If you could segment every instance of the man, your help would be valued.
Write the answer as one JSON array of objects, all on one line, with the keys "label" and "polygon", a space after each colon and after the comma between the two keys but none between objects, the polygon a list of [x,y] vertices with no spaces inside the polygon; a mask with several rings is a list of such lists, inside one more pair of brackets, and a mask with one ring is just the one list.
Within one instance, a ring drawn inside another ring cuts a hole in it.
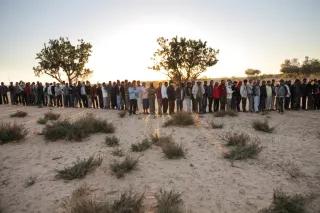
[{"label": "man", "polygon": [[[260,88],[260,109],[261,111],[265,111],[266,107],[267,94],[267,87],[265,79],[264,81],[263,79],[262,84]],[[268,92],[270,92],[271,87],[270,89],[270,87],[268,88],[269,90]]]},{"label": "man", "polygon": [[306,108],[307,104],[306,106],[307,98],[307,80],[308,79],[304,78],[302,83],[300,87],[301,92],[302,96],[302,109],[305,110],[306,110]]},{"label": "man", "polygon": [[176,98],[175,89],[172,81],[170,81],[170,83],[167,89],[168,100],[169,108],[169,114],[173,114],[174,113],[175,103]]},{"label": "man", "polygon": [[286,88],[287,93],[286,93],[284,106],[285,110],[289,110],[290,106],[291,94],[290,89],[291,85],[291,81],[286,81],[284,85]]},{"label": "man", "polygon": [[102,91],[102,87],[100,83],[98,83],[97,92],[98,99],[99,103],[99,108],[102,109],[104,108],[103,98]]},{"label": "man", "polygon": [[103,82],[101,90],[102,90],[103,104],[103,108],[106,109],[107,109],[107,105],[108,91],[107,86],[105,82]]},{"label": "man", "polygon": [[243,83],[240,88],[240,92],[242,105],[242,111],[244,112],[248,111],[246,109],[248,94],[247,85],[248,87],[247,80],[246,78],[243,82]]},{"label": "man", "polygon": [[254,112],[258,113],[259,112],[260,98],[260,88],[259,81],[254,81],[253,84],[253,93],[252,93],[254,100]]},{"label": "man", "polygon": [[247,92],[248,98],[249,108],[249,112],[253,112],[254,110],[254,105],[253,101],[254,103],[253,88],[252,83],[252,79],[250,79],[247,85]]},{"label": "man", "polygon": [[287,90],[284,84],[284,80],[282,78],[280,81],[280,84],[276,92],[278,100],[278,107],[279,113],[284,113],[284,100],[287,93]]},{"label": "man", "polygon": [[192,91],[193,96],[196,103],[196,107],[195,112],[199,113],[199,114],[203,113],[203,109],[202,105],[203,101],[203,96],[205,92],[204,88],[201,84],[201,81],[197,81],[196,85],[193,86]]},{"label": "man", "polygon": [[64,106],[62,104],[62,93],[63,95],[62,89],[60,85],[60,84],[59,82],[55,88],[55,94],[57,102],[57,105],[55,106],[60,107]]},{"label": "man", "polygon": [[227,98],[227,94],[225,82],[224,80],[221,80],[221,82],[219,86],[220,96],[220,110],[225,111]]},{"label": "man", "polygon": [[307,110],[313,110],[314,108],[314,98],[313,93],[314,81],[312,80],[310,80],[306,86],[307,103]]},{"label": "man", "polygon": [[166,114],[167,114],[168,106],[168,96],[167,92],[168,82],[165,82],[163,86],[162,84],[161,91],[162,102],[163,108],[163,113]]},{"label": "man", "polygon": [[184,85],[183,83],[179,83],[177,88],[176,89],[176,94],[175,92],[176,100],[176,104],[177,112],[182,111],[183,107],[184,93]]},{"label": "man", "polygon": [[227,99],[226,105],[227,103],[227,110],[232,110],[232,98],[233,90],[232,88],[233,84],[231,80],[228,80],[227,83],[226,90],[227,94],[226,101]]},{"label": "man", "polygon": [[10,82],[9,88],[7,89],[9,89],[10,99],[11,105],[15,105],[16,103],[15,98],[16,100],[16,96],[14,87],[13,82]]},{"label": "man", "polygon": [[162,113],[162,106],[163,108],[162,103],[162,84],[160,81],[158,87],[156,90],[156,95],[158,107],[158,115],[161,115]]},{"label": "man", "polygon": [[186,103],[187,111],[189,113],[193,112],[192,111],[192,102],[191,97],[193,96],[192,93],[192,86],[191,82],[187,82],[187,85],[184,90],[184,99]]},{"label": "man", "polygon": [[213,90],[212,95],[214,102],[214,112],[220,111],[219,110],[220,94],[219,83],[217,82],[216,81],[213,87]]},{"label": "man", "polygon": [[133,80],[132,85],[129,85],[129,90],[128,88],[129,93],[130,105],[129,113],[130,115],[135,114],[136,114],[137,106],[137,100],[139,95],[139,91],[137,89],[135,80],[134,82]]},{"label": "man", "polygon": [[271,81],[269,80],[267,81],[266,90],[266,110],[270,111],[271,109],[272,111],[272,92]]},{"label": "man", "polygon": [[213,80],[210,80],[210,83],[208,91],[208,97],[209,105],[208,103],[209,113],[210,113],[212,112],[213,98],[212,96],[214,83]]},{"label": "man", "polygon": [[86,91],[86,87],[85,82],[82,82],[80,89],[80,94],[83,105],[85,108],[88,108],[88,99]]},{"label": "man", "polygon": [[43,86],[41,82],[37,82],[37,103],[38,107],[42,107],[44,104],[44,90]]},{"label": "man", "polygon": [[202,102],[203,100],[202,105],[202,112],[205,113],[206,113],[208,103],[208,99],[210,87],[208,86],[207,81],[204,81],[204,86],[203,84],[204,89],[205,93],[204,91]]},{"label": "man", "polygon": [[272,79],[271,83],[272,93],[272,101],[271,106],[272,104],[272,110],[275,110],[276,102],[276,93],[275,89],[276,91],[275,79]]},{"label": "man", "polygon": [[5,86],[3,82],[1,82],[1,95],[3,100],[3,104],[8,104],[9,102],[8,101],[8,97],[7,93],[8,91],[8,87],[6,85]]},{"label": "man", "polygon": [[71,102],[70,104],[71,100],[70,102],[71,99],[70,96],[71,96],[69,84],[67,82],[62,89],[64,102],[64,107],[71,107]]}]

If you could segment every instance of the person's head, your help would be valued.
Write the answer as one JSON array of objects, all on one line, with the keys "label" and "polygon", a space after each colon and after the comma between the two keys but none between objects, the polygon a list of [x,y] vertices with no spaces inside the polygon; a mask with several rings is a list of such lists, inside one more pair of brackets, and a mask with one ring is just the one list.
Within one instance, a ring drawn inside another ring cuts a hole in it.
[{"label": "person's head", "polygon": [[247,85],[247,79],[246,79],[243,81],[244,85]]},{"label": "person's head", "polygon": [[206,86],[207,85],[207,81],[204,81],[204,85]]},{"label": "person's head", "polygon": [[306,83],[307,81],[307,79],[305,77],[303,80],[303,83]]},{"label": "person's head", "polygon": [[212,86],[214,82],[212,81],[214,80],[210,80],[210,85]]},{"label": "person's head", "polygon": [[216,87],[220,84],[216,81],[214,84],[215,87],[216,85]]},{"label": "person's head", "polygon": [[201,81],[197,81],[197,85],[200,86],[201,85]]},{"label": "person's head", "polygon": [[153,88],[154,87],[153,82],[150,82],[150,88]]},{"label": "person's head", "polygon": [[263,87],[264,86],[266,85],[266,81],[264,79],[262,82]]},{"label": "person's head", "polygon": [[161,87],[162,86],[162,82],[159,82],[158,86]]},{"label": "person's head", "polygon": [[144,83],[143,81],[142,86],[145,87],[146,85],[145,81]]},{"label": "person's head", "polygon": [[167,87],[168,86],[168,82],[166,82],[163,84]]},{"label": "person's head", "polygon": [[252,79],[249,79],[249,83],[251,84],[252,83]]},{"label": "person's head", "polygon": [[13,82],[10,82],[10,85],[13,85]]},{"label": "person's head", "polygon": [[225,80],[221,80],[221,85],[225,85]]},{"label": "person's head", "polygon": [[187,83],[187,87],[191,87],[192,85],[192,84],[189,80]]},{"label": "person's head", "polygon": [[276,83],[275,82],[275,79],[272,79],[272,84]]},{"label": "person's head", "polygon": [[267,85],[271,85],[271,81],[269,80],[267,80]]},{"label": "person's head", "polygon": [[142,85],[140,84],[140,80],[137,81],[137,86],[138,86]]},{"label": "person's head", "polygon": [[284,80],[282,79],[280,79],[280,85],[283,85],[284,84]]}]

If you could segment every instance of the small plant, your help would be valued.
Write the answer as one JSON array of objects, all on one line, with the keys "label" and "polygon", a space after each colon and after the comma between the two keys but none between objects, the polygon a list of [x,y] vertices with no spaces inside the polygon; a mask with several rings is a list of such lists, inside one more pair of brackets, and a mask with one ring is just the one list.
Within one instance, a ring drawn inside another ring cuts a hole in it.
[{"label": "small plant", "polygon": [[121,194],[119,199],[113,201],[112,205],[111,206],[110,211],[105,211],[103,212],[122,213],[140,213],[144,212],[143,209],[143,204],[144,194],[138,194],[131,192],[133,191],[128,191]]},{"label": "small plant", "polygon": [[18,110],[18,111],[10,115],[10,117],[25,117],[29,114],[26,112],[22,111]]},{"label": "small plant", "polygon": [[23,125],[14,124],[6,123],[1,123],[0,126],[0,144],[3,144],[14,141],[18,141],[24,139],[28,132],[24,127]]},{"label": "small plant", "polygon": [[45,139],[51,141],[55,141],[61,139],[65,139],[72,130],[72,124],[67,120],[63,120],[65,121],[58,121],[54,123],[51,125],[45,125],[47,126],[43,129],[42,133],[45,137]]},{"label": "small plant", "polygon": [[227,142],[226,146],[242,146],[246,145],[249,140],[250,142],[250,136],[248,134],[244,133],[233,133],[229,132],[220,138],[223,140]]},{"label": "small plant", "polygon": [[212,121],[211,124],[212,129],[219,129],[223,128],[223,124],[218,124]]},{"label": "small plant", "polygon": [[124,118],[126,116],[127,112],[126,110],[122,110],[124,111],[120,111],[118,114],[120,118]]},{"label": "small plant", "polygon": [[116,176],[118,178],[124,177],[125,173],[128,173],[133,170],[137,167],[138,160],[136,159],[131,158],[133,157],[126,156],[126,158],[122,161],[114,161],[110,166],[111,170]]},{"label": "small plant", "polygon": [[36,177],[32,176],[28,177],[25,181],[25,187],[29,187],[35,184],[36,180]]},{"label": "small plant", "polygon": [[231,148],[230,152],[225,153],[224,157],[233,160],[241,160],[250,158],[254,158],[262,151],[262,147],[257,142],[253,142],[253,143],[241,145],[237,145]]},{"label": "small plant", "polygon": [[169,142],[162,145],[161,146],[163,152],[168,159],[178,159],[184,157],[185,157],[185,152],[181,144],[179,145],[173,142]]},{"label": "small plant", "polygon": [[167,121],[164,123],[164,127],[171,126],[185,126],[194,125],[195,122],[193,118],[192,114],[185,112],[180,112],[173,115],[172,115],[171,119]]},{"label": "small plant", "polygon": [[146,150],[150,148],[152,144],[151,143],[148,139],[145,139],[141,142],[136,144],[132,144],[131,146],[131,150],[134,152],[141,152]]},{"label": "small plant", "polygon": [[119,146],[119,139],[117,137],[113,136],[112,137],[106,136],[105,140],[105,144],[110,147]]},{"label": "small plant", "polygon": [[121,157],[124,156],[124,153],[122,149],[118,148],[114,149],[111,153],[114,157],[115,156]]},{"label": "small plant", "polygon": [[163,146],[161,145],[166,144],[172,142],[173,142],[173,138],[170,136],[159,136],[159,134],[153,134],[150,136],[152,144],[158,145],[159,146]]},{"label": "small plant", "polygon": [[85,177],[87,173],[88,173],[101,165],[102,161],[102,159],[103,158],[99,157],[96,159],[92,156],[87,159],[79,160],[78,160],[71,166],[63,169],[58,171],[57,177],[63,179],[68,180],[79,179]]},{"label": "small plant", "polygon": [[233,117],[238,116],[238,113],[237,112],[232,110],[227,110],[229,111],[220,111],[216,112],[213,114],[215,118],[216,117],[223,117],[228,116]]},{"label": "small plant", "polygon": [[38,124],[44,125],[49,121],[47,119],[43,118],[39,118],[37,121]]},{"label": "small plant", "polygon": [[181,194],[174,191],[173,190],[169,191],[160,190],[160,192],[156,195],[157,203],[157,208],[156,212],[159,213],[182,213],[184,212],[182,208],[183,206],[183,201],[181,198]]},{"label": "small plant", "polygon": [[303,195],[299,194],[291,195],[285,194],[287,193],[280,191],[282,190],[275,190],[273,196],[273,200],[270,206],[260,211],[260,213],[305,213],[306,211],[305,207],[306,199]]},{"label": "small plant", "polygon": [[253,121],[252,125],[255,130],[264,132],[268,133],[272,133],[274,129],[274,127],[270,127],[267,120],[264,121],[264,122],[257,120],[255,121]]},{"label": "small plant", "polygon": [[51,112],[48,112],[44,114],[44,119],[49,120],[58,120],[60,118],[60,114],[55,113]]}]

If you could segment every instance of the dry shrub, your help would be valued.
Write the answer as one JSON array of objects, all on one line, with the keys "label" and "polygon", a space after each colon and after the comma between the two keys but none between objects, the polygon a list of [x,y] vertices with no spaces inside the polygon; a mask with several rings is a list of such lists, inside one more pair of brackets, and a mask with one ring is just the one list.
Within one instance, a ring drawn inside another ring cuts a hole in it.
[{"label": "dry shrub", "polygon": [[113,136],[112,137],[106,136],[105,140],[105,144],[110,147],[119,146],[119,139],[117,137]]},{"label": "dry shrub", "polygon": [[18,141],[24,139],[28,132],[23,125],[14,124],[8,123],[1,123],[0,126],[0,144],[3,144],[8,143],[14,141]]},{"label": "dry shrub", "polygon": [[49,121],[47,119],[43,118],[39,118],[37,121],[37,123],[43,125],[47,123]]},{"label": "dry shrub", "polygon": [[128,191],[121,194],[119,199],[113,201],[113,202],[110,209],[111,210],[110,213],[143,213],[143,204],[144,194],[133,193],[132,191]]},{"label": "dry shrub", "polygon": [[273,199],[271,205],[267,208],[260,210],[260,213],[305,213],[306,211],[305,207],[306,201],[306,197],[300,194],[288,195],[287,193],[283,192],[280,190],[275,190],[273,195]]},{"label": "dry shrub", "polygon": [[222,129],[224,125],[222,124],[215,123],[213,120],[210,124],[213,130],[214,129]]},{"label": "dry shrub", "polygon": [[11,117],[25,117],[29,114],[27,112],[21,111],[19,110],[14,113],[9,116]]},{"label": "dry shrub", "polygon": [[228,111],[220,111],[216,112],[213,114],[215,118],[216,117],[223,117],[228,116],[233,117],[238,116],[238,113],[236,111],[230,110],[226,110]]},{"label": "dry shrub", "polygon": [[124,118],[126,116],[127,112],[126,110],[122,110],[124,111],[120,111],[118,114],[120,118]]},{"label": "dry shrub", "polygon": [[90,172],[101,165],[103,159],[100,157],[96,158],[96,159],[92,156],[87,159],[79,160],[77,160],[72,166],[56,171],[58,172],[57,177],[63,179],[68,180],[79,179],[84,177]]},{"label": "dry shrub", "polygon": [[152,143],[156,145],[161,146],[161,145],[166,144],[172,142],[173,142],[173,138],[170,136],[160,136],[160,135],[156,133],[154,134],[153,134],[150,136],[151,140]]},{"label": "dry shrub", "polygon": [[244,133],[229,132],[222,136],[221,135],[221,139],[227,142],[226,146],[242,146],[248,144],[246,143],[250,141],[250,136],[248,134]]},{"label": "dry shrub", "polygon": [[136,144],[132,144],[131,146],[131,150],[134,152],[141,152],[146,150],[150,148],[152,144],[151,143],[148,139],[145,139],[141,142]]},{"label": "dry shrub", "polygon": [[31,186],[35,184],[37,178],[35,176],[32,176],[28,177],[25,181],[25,186],[26,188]]},{"label": "dry shrub", "polygon": [[250,143],[242,145],[237,145],[231,148],[231,149],[229,152],[225,153],[224,157],[233,160],[241,160],[251,158],[255,158],[262,150],[262,148],[258,142],[254,142]]},{"label": "dry shrub", "polygon": [[115,156],[121,157],[124,156],[124,153],[122,149],[118,148],[114,149],[111,153],[114,157]]},{"label": "dry shrub", "polygon": [[58,121],[50,125],[45,125],[47,126],[43,129],[42,134],[44,135],[45,139],[51,141],[55,141],[61,139],[65,139],[69,135],[72,130],[72,124],[67,120],[63,120],[65,121]]},{"label": "dry shrub", "polygon": [[194,125],[195,122],[191,113],[183,112],[179,112],[171,116],[171,119],[170,119],[164,123],[164,127],[171,126],[185,126]]},{"label": "dry shrub", "polygon": [[49,120],[58,120],[60,118],[60,114],[51,112],[48,112],[44,114],[44,119]]},{"label": "dry shrub", "polygon": [[168,159],[177,159],[185,157],[185,152],[183,146],[181,144],[177,144],[173,142],[168,142],[170,143],[163,143],[161,146],[163,152]]},{"label": "dry shrub", "polygon": [[156,195],[157,203],[157,208],[156,212],[159,213],[182,213],[184,212],[182,208],[183,208],[183,201],[181,198],[181,194],[174,191],[173,190],[169,191],[165,191],[161,189],[159,193]]},{"label": "dry shrub", "polygon": [[124,160],[120,161],[115,161],[110,165],[111,171],[115,174],[117,178],[121,178],[124,177],[125,174],[130,172],[135,169],[136,169],[138,161],[138,159],[133,159],[133,158],[129,156],[125,156],[127,157]]},{"label": "dry shrub", "polygon": [[270,127],[267,120],[262,121],[264,122],[258,120],[254,120],[256,121],[253,121],[252,125],[255,130],[264,132],[268,133],[272,133],[274,131],[274,127]]}]

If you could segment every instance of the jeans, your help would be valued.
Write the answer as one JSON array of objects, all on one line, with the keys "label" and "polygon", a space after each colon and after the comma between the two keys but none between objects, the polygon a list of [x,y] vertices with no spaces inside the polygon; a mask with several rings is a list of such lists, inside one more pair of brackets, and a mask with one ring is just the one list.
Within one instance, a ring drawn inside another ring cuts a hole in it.
[{"label": "jeans", "polygon": [[136,114],[137,106],[137,99],[130,99],[130,108],[129,113],[131,114],[133,114],[131,113]]},{"label": "jeans", "polygon": [[260,96],[254,96],[254,112],[259,112],[260,98]]}]

